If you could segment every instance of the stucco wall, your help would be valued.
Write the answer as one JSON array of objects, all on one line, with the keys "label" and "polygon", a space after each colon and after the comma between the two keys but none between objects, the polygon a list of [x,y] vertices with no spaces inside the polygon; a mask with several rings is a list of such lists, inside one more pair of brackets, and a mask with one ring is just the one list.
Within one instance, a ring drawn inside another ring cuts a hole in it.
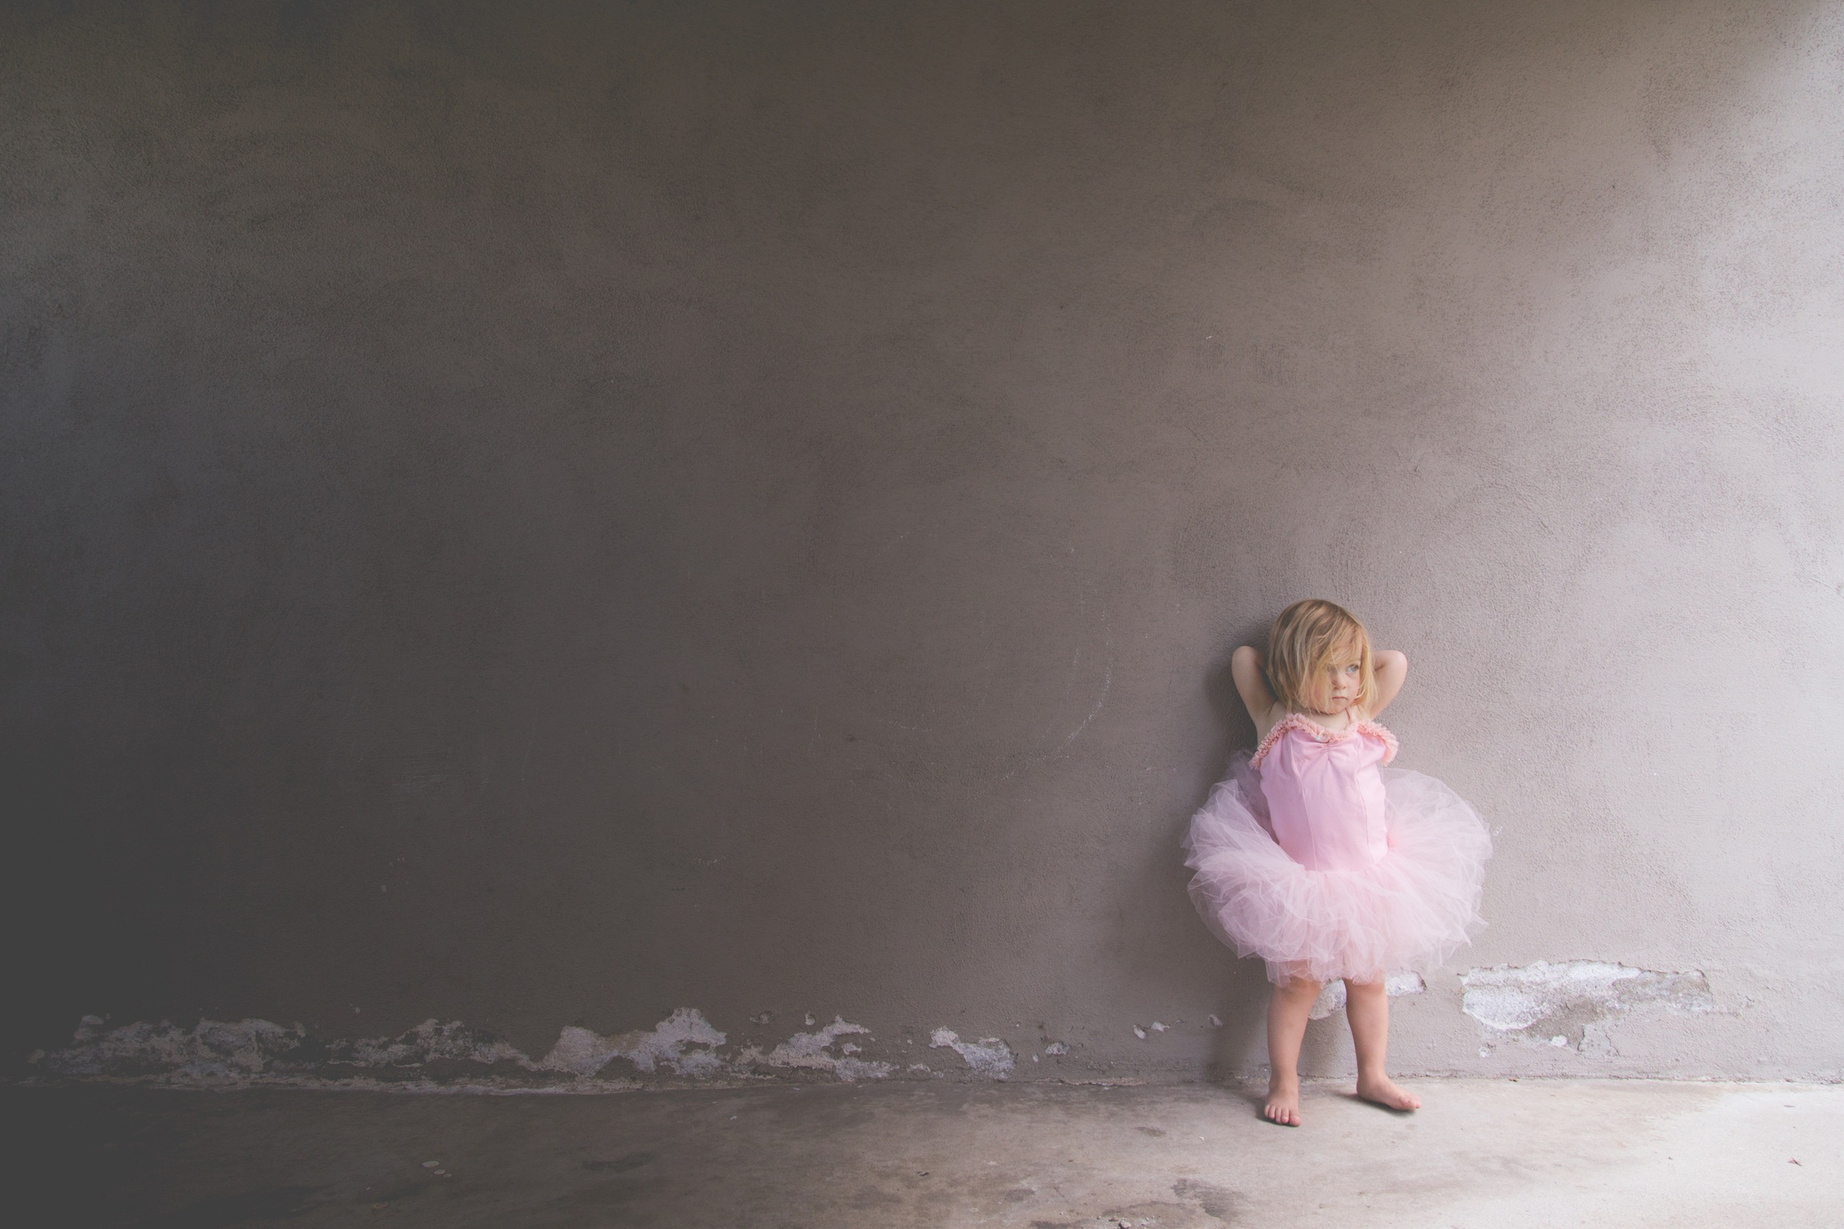
[{"label": "stucco wall", "polygon": [[[429,1017],[494,1031],[535,1059],[573,1025],[580,1048],[669,1019],[717,1072],[839,1016],[870,1031],[803,1042],[814,1055],[964,1075],[1002,1040],[1020,1077],[1183,1077],[1259,1064],[1263,980],[1211,940],[1187,903],[1177,843],[1186,818],[1249,732],[1226,675],[1227,654],[1296,596],[1343,600],[1414,664],[1391,721],[1411,765],[1473,799],[1498,834],[1479,943],[1396,1010],[1395,1053],[1403,1071],[1837,1076],[1844,993],[1840,740],[1843,735],[1844,9],[1835,3],[1468,4],[8,5],[0,15],[0,599],[14,1051],[63,1043],[76,1021],[272,1020],[322,1040],[395,1034]],[[1488,976],[1465,1012],[1461,972],[1543,961],[1627,965],[1528,974],[1538,1025],[1494,1030]],[[1342,1030],[1316,1026],[1308,1066],[1344,1065]]]}]

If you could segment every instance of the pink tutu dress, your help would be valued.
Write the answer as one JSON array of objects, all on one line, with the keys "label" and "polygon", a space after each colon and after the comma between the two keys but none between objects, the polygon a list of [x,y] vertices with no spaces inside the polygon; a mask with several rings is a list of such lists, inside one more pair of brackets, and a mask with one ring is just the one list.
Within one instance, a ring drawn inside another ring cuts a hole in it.
[{"label": "pink tutu dress", "polygon": [[1492,852],[1489,833],[1474,809],[1439,780],[1412,771],[1386,767],[1398,751],[1395,737],[1368,718],[1334,734],[1295,712],[1277,724],[1252,755],[1239,752],[1230,777],[1217,785],[1192,820],[1185,842],[1192,898],[1212,930],[1242,956],[1260,955],[1277,985],[1297,975],[1323,982],[1344,977],[1370,983],[1393,971],[1430,968],[1441,963],[1478,924],[1483,867]]}]

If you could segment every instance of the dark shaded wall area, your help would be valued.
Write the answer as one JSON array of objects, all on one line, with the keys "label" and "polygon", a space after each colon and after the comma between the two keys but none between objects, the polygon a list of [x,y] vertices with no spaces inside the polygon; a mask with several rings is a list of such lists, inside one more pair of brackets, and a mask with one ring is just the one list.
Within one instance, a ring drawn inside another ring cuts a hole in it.
[{"label": "dark shaded wall area", "polygon": [[[922,1053],[931,1029],[1076,1046],[1081,1069],[1194,1072],[1253,1054],[1263,982],[1209,939],[1185,900],[1177,836],[1246,729],[1222,664],[1288,600],[1316,592],[1348,602],[1417,666],[1396,720],[1406,759],[1473,797],[1501,833],[1480,963],[1595,958],[1666,970],[1741,970],[1716,989],[1762,1013],[1653,1062],[1721,1075],[1755,1060],[1755,1030],[1841,997],[1836,970],[1792,984],[1838,916],[1820,766],[1739,786],[1712,776],[1716,757],[1773,747],[1751,715],[1762,694],[1844,733],[1844,712],[1784,646],[1805,643],[1838,676],[1835,321],[1838,160],[1834,9],[1800,4],[1197,4],[9,5],[0,17],[0,633],[13,1051],[60,1042],[84,1012],[128,1020],[264,1017],[340,1037],[458,1018],[541,1054],[563,1025],[640,1030],[690,1005],[739,1043],[841,1015],[871,1029],[866,1055]],[[1446,982],[1400,1010],[1411,1066],[1469,1070],[1479,1040]],[[1814,1072],[1823,1040],[1789,1022],[1767,1049],[1775,1071]],[[1667,659],[1717,661],[1713,676],[1659,678]],[[1754,798],[1746,845],[1724,818]]]}]

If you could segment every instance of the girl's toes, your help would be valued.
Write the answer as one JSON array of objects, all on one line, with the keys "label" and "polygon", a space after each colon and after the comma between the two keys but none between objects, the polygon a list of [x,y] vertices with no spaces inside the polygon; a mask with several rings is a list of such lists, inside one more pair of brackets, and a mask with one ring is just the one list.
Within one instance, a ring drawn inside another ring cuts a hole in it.
[{"label": "girl's toes", "polygon": [[1264,1117],[1278,1125],[1297,1126],[1301,1123],[1297,1105],[1281,1101],[1266,1103],[1263,1108]]}]

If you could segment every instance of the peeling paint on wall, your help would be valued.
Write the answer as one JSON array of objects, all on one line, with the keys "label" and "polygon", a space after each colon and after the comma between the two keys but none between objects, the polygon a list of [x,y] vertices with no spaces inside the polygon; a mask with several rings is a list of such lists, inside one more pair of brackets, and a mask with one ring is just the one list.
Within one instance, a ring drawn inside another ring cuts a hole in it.
[{"label": "peeling paint on wall", "polygon": [[[98,1016],[84,1016],[68,1048],[31,1054],[27,1064],[45,1076],[204,1086],[287,1085],[495,1091],[613,1091],[641,1087],[641,1077],[749,1081],[795,1070],[822,1073],[846,1081],[888,1078],[897,1068],[891,1063],[857,1057],[863,1049],[847,1037],[871,1038],[871,1030],[838,1017],[822,1030],[796,1033],[766,1052],[754,1045],[726,1056],[727,1037],[697,1009],[681,1007],[653,1028],[603,1036],[580,1026],[567,1026],[543,1058],[536,1061],[505,1040],[457,1022],[426,1021],[398,1037],[316,1040],[301,1026],[286,1027],[260,1018],[228,1022],[202,1020],[192,1028],[141,1022],[111,1028]],[[989,1074],[999,1058],[985,1041],[962,1051],[978,1074]],[[633,1072],[611,1077],[607,1069],[618,1059],[631,1064]],[[997,1043],[1008,1071],[1011,1052]]]},{"label": "peeling paint on wall", "polygon": [[61,1051],[34,1053],[28,1061],[39,1068],[65,1076],[135,1075],[159,1071],[172,1072],[203,1080],[218,1078],[231,1079],[259,1074],[298,1051],[307,1039],[301,1028],[288,1029],[263,1019],[227,1023],[201,1019],[193,1030],[183,1030],[165,1022],[157,1026],[139,1022],[105,1031],[103,1018],[84,1015],[74,1033],[72,1046]]},{"label": "peeling paint on wall", "polygon": [[1572,1048],[1580,1053],[1600,1055],[1618,1054],[1604,1024],[1612,1017],[1644,1009],[1699,1014],[1716,1009],[1706,977],[1700,972],[1659,972],[1610,963],[1583,961],[1555,963],[1539,961],[1525,967],[1503,966],[1471,970],[1462,976],[1464,1011],[1493,1033],[1551,1048]]},{"label": "peeling paint on wall", "polygon": [[975,1043],[962,1042],[954,1031],[944,1027],[935,1029],[931,1036],[930,1048],[950,1048],[960,1055],[974,1072],[992,1079],[1006,1079],[1015,1066],[1015,1056],[1006,1043],[998,1038],[983,1038]]},{"label": "peeling paint on wall", "polygon": [[[459,1022],[439,1023],[431,1018],[397,1038],[338,1040],[329,1043],[327,1049],[331,1061],[363,1067],[401,1066],[450,1059],[491,1066],[505,1061],[523,1065],[530,1063],[526,1055],[508,1043],[490,1034],[478,1034]],[[267,1021],[245,1021],[230,1028],[248,1025],[268,1025]],[[295,1031],[305,1037],[298,1024]]]},{"label": "peeling paint on wall", "polygon": [[[1343,1009],[1347,998],[1347,991],[1343,981],[1333,981],[1325,984],[1309,1012],[1309,1018],[1313,1020],[1324,1019]],[[1385,980],[1385,993],[1389,998],[1422,993],[1426,987],[1423,978],[1415,972],[1388,973]]]},{"label": "peeling paint on wall", "polygon": [[[869,1036],[869,1029],[835,1016],[834,1023],[812,1033],[797,1033],[765,1055],[756,1047],[747,1048],[738,1056],[737,1065],[742,1067],[798,1068],[826,1071],[849,1083],[862,1078],[885,1078],[895,1070],[894,1064],[885,1062],[861,1060],[850,1056],[859,1052],[859,1047],[849,1042],[838,1044],[838,1037],[855,1034]],[[827,1053],[837,1043],[840,1055]]]},{"label": "peeling paint on wall", "polygon": [[262,1082],[348,1082],[368,1076],[394,1077],[406,1073],[447,1077],[464,1068],[487,1074],[501,1069],[539,1070],[523,1052],[491,1034],[477,1033],[458,1022],[427,1021],[395,1038],[315,1040],[299,1025],[290,1028],[259,1018],[224,1023],[203,1018],[190,1030],[165,1022],[156,1025],[138,1022],[108,1030],[102,1017],[84,1016],[66,1049],[32,1054],[28,1064],[54,1075],[204,1084]]},{"label": "peeling paint on wall", "polygon": [[633,1031],[604,1038],[585,1028],[566,1026],[552,1049],[536,1067],[543,1070],[567,1071],[591,1077],[616,1058],[628,1059],[640,1072],[654,1072],[660,1065],[689,1078],[710,1078],[723,1073],[727,1066],[714,1050],[726,1043],[726,1035],[712,1027],[699,1010],[681,1007],[652,1031]]}]

